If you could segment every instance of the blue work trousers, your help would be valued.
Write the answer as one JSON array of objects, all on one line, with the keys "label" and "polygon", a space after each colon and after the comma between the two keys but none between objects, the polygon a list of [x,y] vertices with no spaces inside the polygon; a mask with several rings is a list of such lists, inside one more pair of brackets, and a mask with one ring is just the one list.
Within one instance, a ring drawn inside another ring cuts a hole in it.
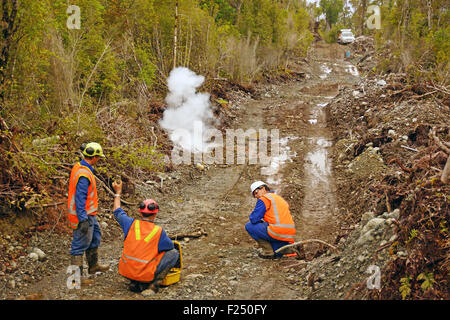
[{"label": "blue work trousers", "polygon": [[89,227],[87,233],[83,234],[80,230],[80,224],[73,232],[73,236],[70,253],[72,255],[81,255],[88,249],[96,248],[100,246],[101,234],[101,230],[95,215],[88,215],[88,219]]},{"label": "blue work trousers", "polygon": [[[267,231],[268,223],[262,221],[257,223],[253,224],[249,221],[245,226],[245,228],[248,233],[254,240],[258,240],[260,239],[268,241],[271,245],[274,252],[278,249],[290,243],[286,241],[283,241],[275,239],[270,236]],[[277,256],[281,256],[281,254],[277,253],[279,254],[274,254]]]},{"label": "blue work trousers", "polygon": [[174,267],[179,257],[179,253],[177,249],[171,249],[173,250],[166,251],[156,269],[155,274],[155,278],[163,271],[166,269]]}]

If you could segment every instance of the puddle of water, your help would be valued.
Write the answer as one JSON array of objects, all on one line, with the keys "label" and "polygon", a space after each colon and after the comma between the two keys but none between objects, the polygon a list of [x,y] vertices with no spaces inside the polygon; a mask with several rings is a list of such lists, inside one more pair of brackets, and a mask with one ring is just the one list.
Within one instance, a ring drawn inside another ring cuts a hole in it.
[{"label": "puddle of water", "polygon": [[359,76],[359,73],[357,69],[354,65],[349,64],[345,66],[345,71],[353,75],[354,76]]},{"label": "puddle of water", "polygon": [[320,75],[320,78],[323,79],[327,78],[328,74],[333,70],[330,68],[325,64],[324,64],[320,67],[323,73],[324,71],[324,74]]},{"label": "puddle of water", "polygon": [[279,155],[270,158],[270,164],[266,167],[261,167],[261,175],[267,176],[266,181],[270,186],[274,186],[276,192],[281,190],[277,190],[280,186],[282,182],[282,176],[280,172],[286,161],[292,162],[294,157],[296,157],[296,152],[292,152],[290,147],[286,145],[289,141],[299,139],[295,136],[289,136],[280,139],[279,150]]},{"label": "puddle of water", "polygon": [[319,180],[328,184],[331,173],[330,165],[328,157],[328,152],[327,148],[331,146],[331,141],[322,137],[314,137],[310,138],[310,142],[314,149],[306,155],[305,160],[305,172],[310,175],[310,180],[313,188]]}]

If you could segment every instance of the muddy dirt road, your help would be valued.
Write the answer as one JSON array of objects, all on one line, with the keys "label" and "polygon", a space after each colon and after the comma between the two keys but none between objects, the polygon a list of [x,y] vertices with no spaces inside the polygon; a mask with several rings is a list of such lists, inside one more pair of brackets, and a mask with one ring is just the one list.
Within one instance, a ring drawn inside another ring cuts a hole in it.
[{"label": "muddy dirt road", "polygon": [[[113,218],[111,213],[112,199],[98,216],[102,225],[103,239],[100,248],[100,260],[112,264],[109,272],[91,277],[90,282],[79,289],[69,290],[66,285],[69,258],[70,236],[62,237],[44,232],[34,239],[32,246],[37,246],[46,252],[48,258],[37,267],[27,266],[34,270],[14,274],[15,285],[0,291],[1,298],[16,298],[30,294],[37,294],[44,299],[286,299],[290,300],[309,298],[297,283],[296,267],[290,267],[296,260],[290,257],[275,261],[259,259],[255,244],[246,232],[244,226],[255,204],[249,189],[252,182],[262,180],[289,202],[297,228],[296,240],[313,238],[333,242],[336,236],[339,222],[339,211],[336,207],[336,197],[329,155],[332,144],[332,130],[326,126],[325,111],[327,104],[339,91],[339,87],[350,85],[358,80],[359,75],[354,67],[344,60],[344,49],[337,45],[319,44],[309,53],[308,64],[301,64],[307,78],[278,85],[267,85],[258,89],[259,99],[244,98],[239,101],[232,101],[231,108],[236,117],[233,123],[233,129],[279,129],[281,142],[279,158],[272,159],[271,169],[258,164],[226,165],[210,165],[201,171],[192,166],[180,166],[177,171],[168,175],[161,192],[144,184],[137,189],[143,197],[152,197],[159,202],[161,209],[156,222],[167,230],[169,235],[203,229],[208,235],[197,239],[179,239],[183,249],[183,266],[182,280],[176,284],[162,289],[155,295],[147,297],[128,291],[128,281],[118,274],[118,259],[122,251],[123,238],[120,228]],[[137,217],[131,208],[124,206],[126,212]],[[307,254],[311,254],[315,251],[310,247]]]}]

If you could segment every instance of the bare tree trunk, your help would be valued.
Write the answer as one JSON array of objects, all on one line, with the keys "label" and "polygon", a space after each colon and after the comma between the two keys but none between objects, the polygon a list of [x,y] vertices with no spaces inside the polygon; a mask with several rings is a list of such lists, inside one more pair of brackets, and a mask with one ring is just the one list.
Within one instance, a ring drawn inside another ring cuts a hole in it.
[{"label": "bare tree trunk", "polygon": [[[187,52],[186,61],[186,67],[189,67],[190,63],[190,59],[192,47],[193,41],[193,31],[191,22],[189,22],[190,26],[190,37],[189,44]],[[187,43],[186,44],[187,46]]]},{"label": "bare tree trunk", "polygon": [[230,3],[229,4],[236,9],[237,13],[235,17],[234,25],[237,25],[240,17],[240,13],[241,7],[243,3],[243,0],[233,0],[228,2]]},{"label": "bare tree trunk", "polygon": [[173,62],[173,66],[174,70],[176,68],[177,60],[177,45],[178,21],[178,0],[176,0],[175,9],[175,18],[174,37],[174,51]]},{"label": "bare tree trunk", "polygon": [[367,0],[362,0],[361,3],[361,8],[360,25],[360,35],[363,35],[365,22],[365,16],[367,8]]},{"label": "bare tree trunk", "polygon": [[433,29],[432,28],[432,0],[427,0],[427,6],[428,11],[427,9],[428,26],[429,30]]},{"label": "bare tree trunk", "polygon": [[402,50],[404,48],[404,44],[406,32],[408,26],[409,14],[409,0],[406,0],[403,9],[403,29],[401,33],[401,46]]}]

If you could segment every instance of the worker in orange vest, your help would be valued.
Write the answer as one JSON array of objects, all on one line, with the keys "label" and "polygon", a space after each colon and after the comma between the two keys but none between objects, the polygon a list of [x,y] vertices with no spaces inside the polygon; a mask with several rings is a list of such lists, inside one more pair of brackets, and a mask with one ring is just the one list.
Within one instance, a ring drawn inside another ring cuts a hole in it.
[{"label": "worker in orange vest", "polygon": [[101,236],[101,231],[96,216],[98,212],[98,202],[97,187],[93,168],[101,158],[104,158],[103,150],[99,143],[91,142],[86,144],[82,144],[81,149],[84,159],[74,165],[71,172],[69,181],[68,202],[68,221],[69,225],[73,230],[73,236],[70,253],[71,257],[71,265],[79,266],[82,276],[83,272],[83,254],[86,253],[86,259],[88,263],[88,274],[95,274],[97,271],[104,272],[108,270],[110,266],[98,264],[98,248],[100,244]]},{"label": "worker in orange vest", "polygon": [[179,252],[174,247],[173,243],[162,228],[153,223],[159,210],[159,205],[152,199],[147,199],[140,203],[139,210],[143,219],[135,219],[127,215],[120,206],[120,197],[122,189],[122,182],[115,182],[111,185],[116,192],[113,209],[114,216],[122,228],[125,236],[123,251],[119,261],[119,273],[131,281],[129,289],[134,292],[140,292],[144,295],[150,295],[158,292],[160,283],[168,273],[171,268],[175,266],[179,258]]},{"label": "worker in orange vest", "polygon": [[275,254],[276,250],[286,245],[294,242],[294,238],[296,231],[295,225],[289,209],[289,204],[280,196],[271,191],[267,184],[262,181],[256,181],[251,186],[251,190],[253,197],[258,199],[255,207],[249,217],[249,221],[245,226],[246,230],[253,239],[256,240],[263,253],[259,253],[260,258],[279,258],[283,255],[280,253]]}]

